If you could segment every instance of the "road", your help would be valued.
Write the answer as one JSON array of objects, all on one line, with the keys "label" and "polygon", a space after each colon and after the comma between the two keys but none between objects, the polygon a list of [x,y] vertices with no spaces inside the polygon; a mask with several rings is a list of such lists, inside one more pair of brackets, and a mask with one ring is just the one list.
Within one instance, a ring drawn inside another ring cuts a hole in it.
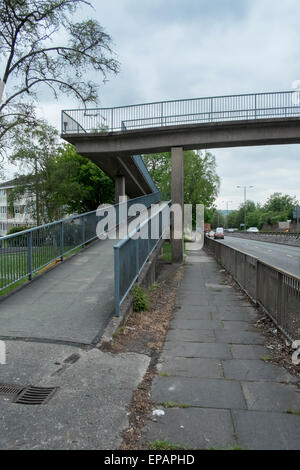
[{"label": "road", "polygon": [[225,234],[225,240],[218,240],[218,242],[255,256],[261,260],[278,268],[300,277],[300,247],[296,247],[280,244],[252,240],[227,236]]}]

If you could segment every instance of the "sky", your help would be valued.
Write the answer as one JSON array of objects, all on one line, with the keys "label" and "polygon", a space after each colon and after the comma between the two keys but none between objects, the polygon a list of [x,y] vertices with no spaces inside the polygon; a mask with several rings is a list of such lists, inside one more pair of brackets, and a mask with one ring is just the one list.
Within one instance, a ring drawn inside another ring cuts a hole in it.
[{"label": "sky", "polygon": [[[120,73],[102,85],[102,77],[93,76],[95,80],[101,82],[100,97],[101,106],[108,107],[156,101],[233,94],[291,90],[293,81],[300,79],[300,0],[205,0],[112,0],[108,2],[91,0],[94,9],[82,8],[77,14],[78,19],[94,17],[112,37],[112,46],[120,65]],[[255,186],[248,189],[247,198],[263,204],[273,192],[280,192],[300,198],[299,164],[300,145],[212,149],[217,161],[217,171],[221,179],[220,193],[216,202],[219,209],[235,209],[243,202],[244,192],[236,186]],[[77,108],[79,103],[69,97],[60,99],[59,103],[44,97],[40,105],[40,115],[59,128],[61,109]]]}]

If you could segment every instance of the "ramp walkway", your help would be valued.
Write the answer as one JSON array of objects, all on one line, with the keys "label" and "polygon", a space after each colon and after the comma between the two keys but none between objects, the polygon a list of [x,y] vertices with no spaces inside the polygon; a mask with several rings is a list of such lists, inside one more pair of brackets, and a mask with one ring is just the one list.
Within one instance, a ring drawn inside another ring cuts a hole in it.
[{"label": "ramp walkway", "polygon": [[41,276],[22,289],[0,302],[0,337],[45,340],[53,342],[88,344],[95,343],[103,331],[113,311],[114,305],[114,294],[113,247],[116,241],[107,239],[108,240],[97,241],[75,256]]}]

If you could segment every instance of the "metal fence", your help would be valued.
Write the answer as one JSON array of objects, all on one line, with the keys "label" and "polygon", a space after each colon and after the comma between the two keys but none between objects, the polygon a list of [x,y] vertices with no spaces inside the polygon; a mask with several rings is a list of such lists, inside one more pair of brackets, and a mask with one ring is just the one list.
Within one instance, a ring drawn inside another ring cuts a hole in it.
[{"label": "metal fence", "polygon": [[277,243],[284,244],[292,246],[300,246],[300,234],[291,232],[250,232],[234,232],[232,233],[231,232],[227,233],[227,237],[232,237],[248,239],[258,241],[263,241],[273,243]]},{"label": "metal fence", "polygon": [[115,294],[115,315],[120,316],[120,307],[126,297],[127,296],[149,258],[166,232],[170,227],[169,209],[171,201],[156,207],[154,214],[149,215],[146,219],[133,230],[129,235],[114,246],[114,272]]},{"label": "metal fence", "polygon": [[240,286],[255,303],[262,307],[289,339],[292,341],[300,339],[300,278],[259,260],[255,257],[239,251],[233,248],[217,242],[206,237],[205,240],[205,246],[208,251],[213,254],[222,265],[232,276]]},{"label": "metal fence", "polygon": [[178,100],[149,103],[111,108],[79,109],[66,110],[62,111],[62,134],[75,133],[95,133],[119,131],[176,125],[217,122],[236,120],[241,120],[273,118],[300,117],[300,92],[292,91],[279,92],[235,95]]},{"label": "metal fence", "polygon": [[[73,250],[82,246],[97,238],[96,230],[98,222],[106,215],[98,216],[96,211],[86,213],[66,218],[58,221],[33,228],[11,235],[5,236],[0,238],[0,291],[1,291],[21,280],[26,278],[31,279],[33,274],[56,260],[60,260]],[[160,201],[160,192],[150,194],[133,199],[121,204],[114,205],[116,212],[116,226],[127,220],[127,208],[129,208],[134,204],[143,204],[147,207]]]}]

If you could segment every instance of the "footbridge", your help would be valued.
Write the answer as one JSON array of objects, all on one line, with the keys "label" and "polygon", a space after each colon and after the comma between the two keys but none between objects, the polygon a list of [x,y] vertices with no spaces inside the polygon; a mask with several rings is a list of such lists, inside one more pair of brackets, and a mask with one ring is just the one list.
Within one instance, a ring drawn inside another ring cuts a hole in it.
[{"label": "footbridge", "polygon": [[111,108],[62,110],[62,137],[76,146],[78,152],[91,158],[103,168],[108,168],[109,157],[119,161],[120,157],[125,158],[131,155],[168,151],[173,147],[181,147],[185,150],[225,147],[269,145],[300,143],[300,93],[291,91],[237,95],[158,102]]},{"label": "footbridge", "polygon": [[[228,147],[291,144],[300,143],[300,92],[284,91],[283,92],[261,93],[166,101],[110,108],[92,109],[75,109],[62,111],[62,138],[75,145],[78,153],[91,159],[116,181],[116,197],[127,194],[131,197],[137,197],[154,190],[141,159],[133,155],[171,151],[172,159],[172,202],[183,205],[183,151],[190,149],[202,149]],[[172,260],[181,262],[183,258],[183,242],[179,240],[172,240]]]}]

